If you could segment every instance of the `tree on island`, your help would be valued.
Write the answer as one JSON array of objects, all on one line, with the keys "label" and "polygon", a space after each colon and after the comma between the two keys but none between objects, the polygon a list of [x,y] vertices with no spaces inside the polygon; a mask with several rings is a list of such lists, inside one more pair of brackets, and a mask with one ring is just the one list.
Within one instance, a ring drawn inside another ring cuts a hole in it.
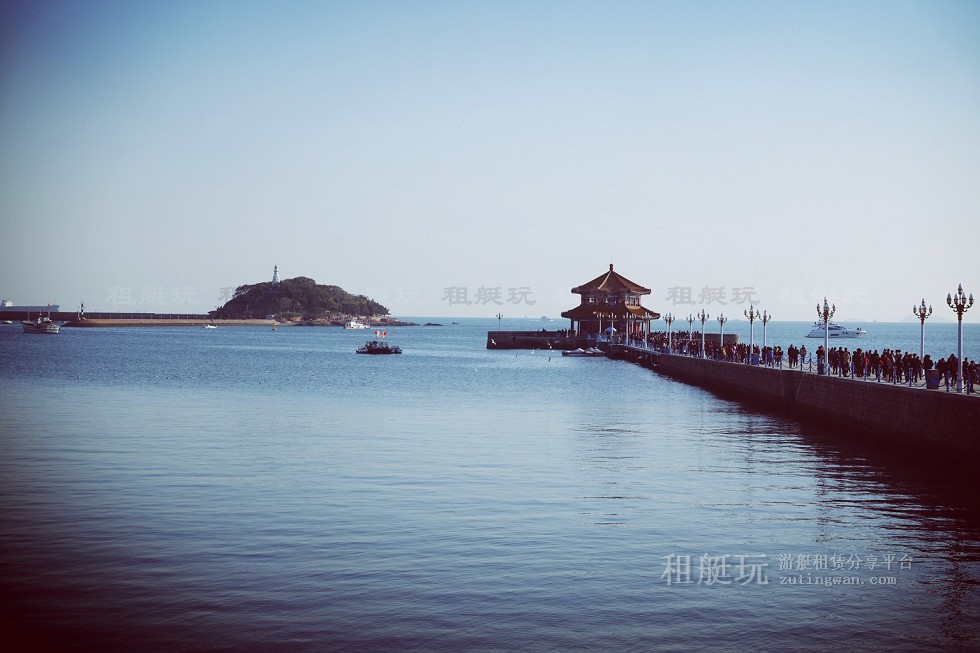
[{"label": "tree on island", "polygon": [[230,300],[210,314],[213,318],[264,318],[270,315],[285,317],[300,316],[305,320],[321,319],[340,315],[363,316],[388,315],[389,311],[386,307],[362,295],[354,295],[337,286],[316,284],[315,280],[305,277],[282,280],[277,284],[267,282],[239,286]]}]

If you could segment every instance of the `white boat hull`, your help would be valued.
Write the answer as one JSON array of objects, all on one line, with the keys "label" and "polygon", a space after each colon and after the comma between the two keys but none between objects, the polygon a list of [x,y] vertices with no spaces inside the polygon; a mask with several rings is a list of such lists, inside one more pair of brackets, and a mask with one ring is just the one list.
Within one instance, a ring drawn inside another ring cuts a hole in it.
[{"label": "white boat hull", "polygon": [[55,334],[59,333],[61,325],[50,321],[32,322],[24,321],[22,323],[24,333]]},{"label": "white boat hull", "polygon": [[806,337],[823,339],[826,337],[830,339],[853,338],[859,338],[868,335],[866,330],[859,328],[849,328],[833,323],[829,323],[829,328],[825,331],[823,323],[817,323]]}]

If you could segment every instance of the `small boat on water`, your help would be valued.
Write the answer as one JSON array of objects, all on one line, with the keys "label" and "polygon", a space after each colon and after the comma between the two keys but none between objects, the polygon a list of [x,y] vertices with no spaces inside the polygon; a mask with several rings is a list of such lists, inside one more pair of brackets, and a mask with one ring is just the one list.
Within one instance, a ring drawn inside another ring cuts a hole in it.
[{"label": "small boat on water", "polygon": [[398,346],[392,345],[383,340],[372,340],[356,350],[356,353],[361,354],[383,355],[388,354],[401,354],[402,350]]},{"label": "small boat on water", "polygon": [[858,338],[867,335],[867,331],[861,328],[848,328],[836,323],[830,322],[827,326],[826,332],[822,322],[815,322],[812,329],[807,335],[808,338],[825,338],[825,335],[831,339],[840,338]]},{"label": "small boat on water", "polygon": [[344,328],[350,330],[365,329],[369,329],[370,325],[360,322],[357,318],[353,318],[344,324]]},{"label": "small boat on water", "polygon": [[51,320],[50,317],[43,317],[39,316],[34,320],[24,320],[22,323],[24,333],[57,334],[60,332],[61,325]]},{"label": "small boat on water", "polygon": [[607,356],[606,352],[594,347],[589,348],[584,350],[580,348],[572,350],[567,350],[562,352],[562,356],[577,357],[592,357]]},{"label": "small boat on water", "polygon": [[216,329],[217,327],[217,325],[210,324],[207,324],[203,325],[204,330],[205,329]]}]

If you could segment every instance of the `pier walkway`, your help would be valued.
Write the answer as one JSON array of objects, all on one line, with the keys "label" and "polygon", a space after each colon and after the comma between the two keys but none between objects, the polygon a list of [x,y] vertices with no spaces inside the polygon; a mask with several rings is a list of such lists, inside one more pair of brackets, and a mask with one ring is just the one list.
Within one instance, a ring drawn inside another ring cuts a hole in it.
[{"label": "pier walkway", "polygon": [[[867,367],[862,374],[856,373],[853,363],[848,369],[830,373],[825,375],[821,373],[815,353],[809,352],[796,366],[785,365],[782,360],[766,363],[762,361],[751,363],[744,361],[724,359],[716,356],[706,355],[703,359],[732,365],[777,370],[789,370],[844,380],[900,387],[915,388],[957,394],[955,379],[950,375],[942,375],[936,370],[932,370],[935,376],[923,373],[920,378],[911,378],[903,379],[893,371],[889,376],[880,367],[874,371]],[[629,358],[635,362],[649,361],[654,367],[658,362],[660,355],[673,355],[696,359],[702,359],[699,355],[676,350],[668,351],[664,348],[647,345],[641,342],[634,341],[612,345],[620,353],[618,358]],[[980,385],[972,386],[964,378],[964,389],[962,395],[980,399]]]},{"label": "pier walkway", "polygon": [[642,343],[611,344],[608,351],[610,358],[630,361],[676,379],[714,391],[726,397],[762,406],[780,414],[808,421],[820,422],[859,437],[868,437],[890,444],[903,444],[942,458],[957,458],[964,453],[980,454],[980,403],[974,395],[940,389],[924,390],[919,386],[817,374],[812,369],[784,368],[729,362],[659,351]]}]

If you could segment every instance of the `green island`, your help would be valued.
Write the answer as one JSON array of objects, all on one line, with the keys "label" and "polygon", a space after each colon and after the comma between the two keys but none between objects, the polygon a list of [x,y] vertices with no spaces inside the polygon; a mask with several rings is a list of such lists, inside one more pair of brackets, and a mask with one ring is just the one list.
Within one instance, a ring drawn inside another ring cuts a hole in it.
[{"label": "green island", "polygon": [[318,284],[311,278],[300,276],[295,278],[237,286],[231,299],[221,307],[209,313],[212,319],[273,319],[283,323],[316,324],[343,324],[346,319],[354,317],[369,318],[372,324],[403,324],[391,318],[387,307],[363,295],[354,295],[335,285]]}]

